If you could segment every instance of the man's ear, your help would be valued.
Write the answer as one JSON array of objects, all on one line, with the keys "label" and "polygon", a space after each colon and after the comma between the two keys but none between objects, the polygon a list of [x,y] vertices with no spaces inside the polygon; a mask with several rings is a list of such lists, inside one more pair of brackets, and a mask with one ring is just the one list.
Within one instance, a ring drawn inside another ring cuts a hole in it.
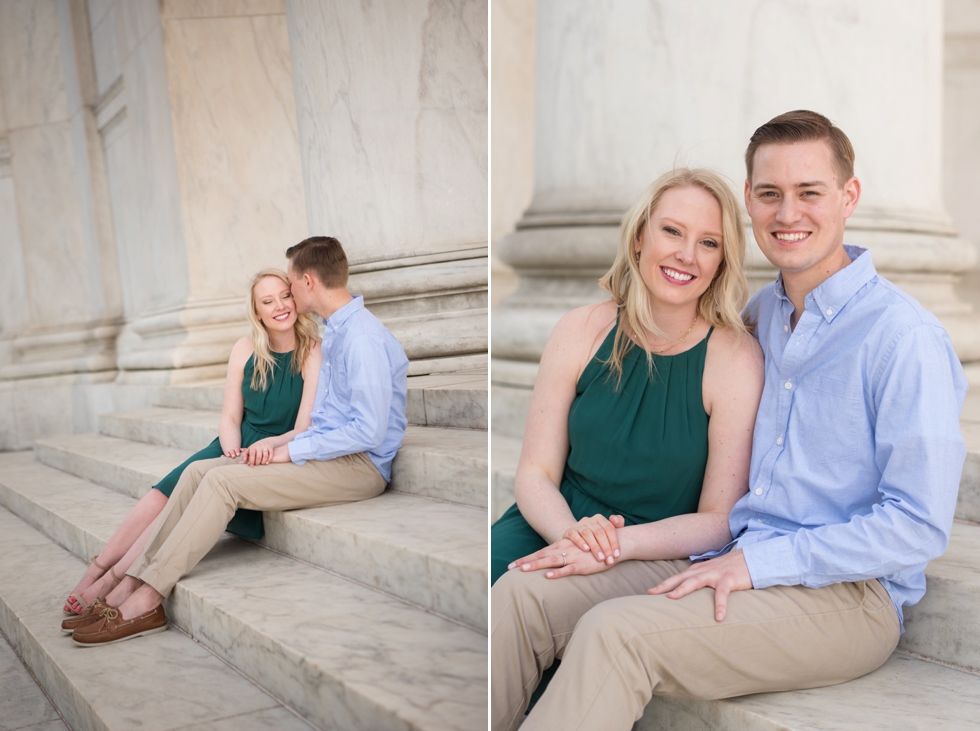
[{"label": "man's ear", "polygon": [[844,219],[848,218],[856,208],[859,202],[861,193],[861,185],[858,178],[852,176],[844,185]]}]

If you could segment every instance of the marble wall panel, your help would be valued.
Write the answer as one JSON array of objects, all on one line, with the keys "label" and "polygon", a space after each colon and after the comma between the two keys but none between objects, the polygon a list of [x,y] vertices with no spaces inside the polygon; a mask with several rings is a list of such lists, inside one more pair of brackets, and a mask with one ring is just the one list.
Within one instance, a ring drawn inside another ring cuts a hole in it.
[{"label": "marble wall panel", "polygon": [[124,60],[128,58],[133,51],[149,37],[150,33],[160,25],[160,0],[123,0],[114,4],[117,12],[118,47],[120,58]]},{"label": "marble wall panel", "polygon": [[[771,117],[790,109],[811,108],[828,115],[848,133],[857,151],[856,171],[864,184],[861,215],[876,207],[931,217],[942,214],[940,160],[941,119],[941,4],[916,0],[903,5],[901,14],[883,0],[860,3],[775,3],[747,0],[725,6],[726,12],[702,4],[665,0],[643,3],[620,0],[587,2],[539,1],[536,135],[550,143],[536,147],[536,207],[580,208],[599,205],[620,211],[661,171],[679,164],[704,164],[720,169],[738,184],[745,178],[741,155],[752,131]],[[774,64],[766,50],[772,37],[786,38],[815,52],[792,54]],[[695,39],[711,39],[711,52],[706,51]]]},{"label": "marble wall panel", "polygon": [[229,17],[234,16],[274,15],[285,15],[285,0],[161,0],[161,15],[163,19],[184,18]]},{"label": "marble wall panel", "polygon": [[93,28],[100,24],[106,14],[114,6],[114,0],[87,0],[87,4],[90,26]]},{"label": "marble wall panel", "polygon": [[97,21],[90,12],[91,33],[98,95],[101,97],[121,75],[121,69],[118,44],[119,36],[116,19],[117,13],[116,8],[111,4],[107,4],[104,15]]},{"label": "marble wall panel", "polygon": [[394,4],[359,4],[313,0],[287,0],[287,7],[310,230],[335,235],[342,240],[353,263],[459,248],[461,244],[485,241],[487,222],[487,7],[485,2],[411,0]]},{"label": "marble wall panel", "polygon": [[[142,42],[123,62],[126,93],[126,111],[130,140],[129,155],[123,161],[131,169],[125,183],[112,182],[111,187],[132,183],[131,200],[113,200],[113,209],[121,205],[135,205],[140,214],[139,244],[142,248],[145,261],[141,278],[126,283],[127,287],[139,288],[146,308],[156,310],[179,305],[185,301],[189,288],[189,270],[184,230],[184,214],[181,199],[162,29],[158,22]],[[142,1],[118,5],[116,9],[129,8],[123,15],[134,12]],[[132,246],[134,242],[121,243],[121,248]]]},{"label": "marble wall panel", "polygon": [[253,272],[271,265],[284,267],[284,249],[307,236],[299,145],[292,89],[288,34],[285,15],[164,21],[167,62],[189,259],[192,297],[240,296]]},{"label": "marble wall panel", "polygon": [[13,129],[63,120],[69,116],[65,91],[57,13],[55,0],[8,0],[0,5],[0,85],[5,96],[5,104],[9,128]]},{"label": "marble wall panel", "polygon": [[27,324],[29,314],[27,284],[25,275],[22,243],[18,221],[13,178],[0,176],[0,260],[3,264],[0,268],[0,291],[3,295],[0,299],[0,335],[17,332]]},{"label": "marble wall panel", "polygon": [[29,306],[31,325],[35,327],[86,323],[102,314],[100,310],[101,295],[92,289],[92,283],[87,274],[90,264],[82,241],[81,220],[75,165],[73,158],[70,123],[64,122],[16,130],[10,133],[13,176],[15,181],[21,237],[24,243],[24,261],[31,291]]}]

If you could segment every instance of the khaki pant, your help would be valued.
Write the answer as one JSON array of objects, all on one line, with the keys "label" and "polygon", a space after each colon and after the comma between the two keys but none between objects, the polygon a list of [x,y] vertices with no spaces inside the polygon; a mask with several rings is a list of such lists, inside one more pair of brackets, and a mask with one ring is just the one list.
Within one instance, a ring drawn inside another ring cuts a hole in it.
[{"label": "khaki pant", "polygon": [[877,580],[836,584],[818,589],[785,586],[731,593],[725,621],[714,621],[714,591],[707,587],[678,600],[645,594],[648,589],[691,565],[688,561],[628,561],[600,574],[547,580],[542,572],[510,571],[492,587],[491,665],[492,728],[497,731],[516,729],[543,672],[557,657],[563,660],[547,691],[521,726],[521,730],[629,730],[653,695],[707,699],[832,685],[856,678],[877,668],[892,654],[899,637],[899,621],[888,593]]},{"label": "khaki pant", "polygon": [[142,552],[126,574],[144,581],[166,597],[180,578],[190,572],[219,539],[236,509],[240,507],[262,511],[275,511],[352,502],[375,497],[385,489],[386,482],[367,455],[360,453],[326,461],[308,461],[302,465],[291,463],[274,464],[251,467],[225,457],[194,462],[186,468],[152,531]]}]

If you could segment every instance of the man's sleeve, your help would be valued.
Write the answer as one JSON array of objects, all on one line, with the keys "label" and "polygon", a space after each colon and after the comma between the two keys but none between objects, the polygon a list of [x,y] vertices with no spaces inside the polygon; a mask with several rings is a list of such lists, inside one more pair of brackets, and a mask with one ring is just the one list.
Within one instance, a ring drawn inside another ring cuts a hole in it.
[{"label": "man's sleeve", "polygon": [[878,503],[845,523],[823,526],[745,546],[743,553],[755,588],[779,585],[823,586],[836,582],[880,578],[927,563],[943,553],[948,543],[966,449],[958,421],[966,383],[944,330],[932,324],[921,324],[904,334],[884,362],[874,395],[875,417],[875,461],[880,474]]},{"label": "man's sleeve", "polygon": [[374,450],[382,444],[386,435],[393,391],[391,371],[383,340],[375,335],[363,334],[355,337],[349,342],[344,356],[349,386],[351,391],[349,420],[343,426],[326,431],[306,430],[288,444],[290,459],[298,465],[310,460],[323,461],[350,454]]}]

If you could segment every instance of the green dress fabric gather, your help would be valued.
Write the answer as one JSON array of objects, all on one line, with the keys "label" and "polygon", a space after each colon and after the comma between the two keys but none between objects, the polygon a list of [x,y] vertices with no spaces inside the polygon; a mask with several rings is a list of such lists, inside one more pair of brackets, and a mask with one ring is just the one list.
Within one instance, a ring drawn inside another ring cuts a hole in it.
[{"label": "green dress fabric gather", "polygon": [[[703,404],[702,380],[707,346],[713,327],[699,344],[687,351],[671,356],[654,356],[654,370],[650,373],[644,350],[634,347],[624,357],[622,379],[617,391],[615,376],[604,362],[609,359],[618,324],[610,332],[579,378],[568,418],[569,453],[559,489],[576,520],[599,513],[623,515],[626,525],[642,524],[697,511],[708,453],[708,420]],[[495,582],[506,570],[509,563],[549,545],[525,520],[515,503],[491,528],[491,582]]]},{"label": "green dress fabric gather", "polygon": [[[242,391],[244,402],[244,413],[241,426],[241,447],[245,448],[264,438],[281,435],[293,429],[300,406],[304,382],[301,374],[291,372],[292,352],[282,353],[273,352],[274,368],[269,375],[266,391],[256,391],[251,388],[251,381],[254,370],[254,356],[250,356],[244,368]],[[223,453],[217,437],[212,443],[183,462],[153,487],[169,498],[185,468],[194,461],[221,457]],[[228,525],[227,531],[244,538],[260,539],[264,532],[262,512],[239,508]]]}]

